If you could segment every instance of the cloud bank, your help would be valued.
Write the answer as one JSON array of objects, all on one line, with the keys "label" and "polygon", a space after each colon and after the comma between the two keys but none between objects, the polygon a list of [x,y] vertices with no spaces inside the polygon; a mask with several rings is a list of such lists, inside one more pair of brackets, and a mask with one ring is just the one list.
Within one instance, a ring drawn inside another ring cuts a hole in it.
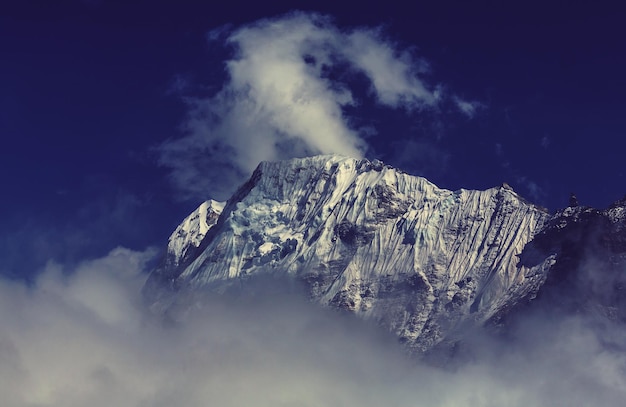
[{"label": "cloud bank", "polygon": [[[248,176],[260,161],[328,153],[359,157],[367,151],[366,135],[373,129],[356,129],[345,114],[345,108],[359,106],[356,93],[369,95],[378,106],[415,113],[425,109],[434,109],[443,97],[440,87],[428,83],[423,77],[429,67],[409,50],[403,49],[386,37],[379,28],[357,28],[343,30],[334,25],[329,17],[310,13],[293,13],[279,18],[261,20],[229,32],[219,29],[209,35],[212,41],[223,41],[234,50],[232,58],[225,63],[227,79],[219,91],[209,97],[187,97],[188,115],[183,127],[184,136],[164,142],[159,148],[161,164],[171,169],[171,178],[183,193],[184,198],[227,198],[236,186]],[[452,96],[453,103],[466,115],[474,115],[476,105]]]},{"label": "cloud bank", "polygon": [[0,279],[0,391],[3,407],[156,406],[290,406],[311,407],[324,406],[365,407],[382,405],[436,407],[466,405],[477,406],[561,406],[582,405],[621,406],[626,395],[626,359],[623,347],[626,337],[624,328],[605,319],[586,316],[557,318],[538,313],[522,321],[507,340],[476,335],[469,346],[475,358],[445,370],[405,359],[395,342],[372,327],[341,314],[320,309],[289,295],[228,296],[209,299],[204,309],[192,306],[187,313],[165,324],[144,311],[140,290],[146,276],[143,270],[154,254],[150,251],[139,252],[118,248],[103,258],[85,262],[72,271],[51,263],[32,286]]}]

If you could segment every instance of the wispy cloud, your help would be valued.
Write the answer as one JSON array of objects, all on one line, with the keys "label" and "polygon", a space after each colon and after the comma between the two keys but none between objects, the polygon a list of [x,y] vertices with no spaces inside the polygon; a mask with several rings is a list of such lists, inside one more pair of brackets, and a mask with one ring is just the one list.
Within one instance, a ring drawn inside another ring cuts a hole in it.
[{"label": "wispy cloud", "polygon": [[461,98],[457,96],[453,96],[453,100],[458,109],[466,116],[469,118],[473,118],[481,109],[485,109],[487,107],[483,103],[475,101],[468,101]]},{"label": "wispy cloud", "polygon": [[[323,153],[336,153],[358,157],[363,155],[368,147],[364,137],[371,129],[356,129],[344,113],[344,108],[357,106],[360,102],[355,95],[355,83],[367,83],[370,97],[379,105],[414,113],[435,107],[443,97],[442,90],[424,80],[429,65],[409,50],[403,49],[386,37],[381,29],[360,27],[347,30],[339,29],[328,16],[299,12],[273,19],[262,20],[233,30],[219,29],[209,34],[210,41],[222,40],[232,47],[233,57],[224,63],[228,77],[221,90],[209,97],[187,97],[188,115],[183,127],[184,135],[159,145],[160,163],[171,169],[171,178],[184,194],[184,198],[226,198],[261,160],[274,160]],[[478,105],[455,98],[456,104],[465,115],[472,116]]]},{"label": "wispy cloud", "polygon": [[523,188],[524,188],[524,193],[531,197],[535,202],[541,202],[542,199],[545,198],[546,194],[542,187],[536,182],[529,178],[525,176],[519,176],[515,178],[515,182]]}]

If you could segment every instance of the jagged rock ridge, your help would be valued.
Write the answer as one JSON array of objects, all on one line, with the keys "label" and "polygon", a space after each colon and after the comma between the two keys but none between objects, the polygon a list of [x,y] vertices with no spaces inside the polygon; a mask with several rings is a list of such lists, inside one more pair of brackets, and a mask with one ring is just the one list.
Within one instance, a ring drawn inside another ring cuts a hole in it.
[{"label": "jagged rock ridge", "polygon": [[[333,156],[318,156],[281,162],[265,162],[260,164],[248,182],[241,187],[223,208],[212,202],[208,211],[201,208],[188,217],[172,236],[165,259],[149,278],[145,292],[154,309],[165,310],[178,292],[206,288],[219,291],[259,274],[289,275],[302,283],[313,301],[354,313],[361,317],[375,321],[394,333],[413,350],[423,351],[454,335],[456,329],[466,324],[483,323],[508,305],[535,295],[555,258],[549,255],[529,266],[519,263],[517,256],[550,217],[544,210],[527,202],[506,185],[482,191],[440,189],[425,179],[407,174],[380,162]],[[199,220],[203,221],[204,238],[189,231],[199,228]],[[211,221],[204,221],[207,213],[213,213]]]}]

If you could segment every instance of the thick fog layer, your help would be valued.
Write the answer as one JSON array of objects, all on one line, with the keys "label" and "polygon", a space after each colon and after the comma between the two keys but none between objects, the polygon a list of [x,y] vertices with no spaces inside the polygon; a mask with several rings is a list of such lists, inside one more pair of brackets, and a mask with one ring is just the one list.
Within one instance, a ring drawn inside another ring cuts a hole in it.
[{"label": "thick fog layer", "polygon": [[154,254],[149,251],[141,253],[119,248],[104,258],[86,262],[74,270],[64,270],[62,266],[50,264],[31,287],[14,281],[0,281],[0,391],[3,407],[143,406],[360,406],[567,406],[578,405],[621,406],[626,395],[626,361],[623,346],[626,342],[626,331],[601,316],[560,317],[537,312],[518,323],[506,340],[474,334],[467,348],[469,356],[445,369],[407,358],[394,340],[376,328],[339,313],[314,307],[295,295],[280,295],[265,282],[249,297],[239,293],[218,297],[204,297],[202,308],[191,304],[189,310],[163,322],[145,311],[140,291],[146,276],[143,269]]}]

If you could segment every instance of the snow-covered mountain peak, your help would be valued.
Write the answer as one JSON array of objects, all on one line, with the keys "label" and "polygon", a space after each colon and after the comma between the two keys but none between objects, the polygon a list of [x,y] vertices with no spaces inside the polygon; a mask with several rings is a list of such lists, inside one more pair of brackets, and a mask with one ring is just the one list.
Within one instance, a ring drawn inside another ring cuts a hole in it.
[{"label": "snow-covered mountain peak", "polygon": [[[378,161],[327,155],[277,162],[263,162],[224,207],[202,206],[185,220],[171,238],[167,259],[151,274],[149,287],[168,286],[175,292],[203,288],[219,291],[233,285],[240,286],[252,276],[266,274],[290,276],[304,285],[312,301],[346,310],[375,321],[393,332],[412,348],[425,350],[442,341],[460,324],[487,320],[509,304],[533,293],[543,281],[549,260],[526,267],[518,264],[518,255],[550,215],[526,201],[505,185],[483,191],[465,190],[452,191],[440,188],[424,178],[410,175]],[[170,300],[155,292],[148,294],[155,308],[167,308]]]},{"label": "snow-covered mountain peak", "polygon": [[198,208],[185,218],[170,236],[167,249],[167,255],[170,256],[170,260],[174,265],[178,265],[191,246],[197,248],[208,231],[217,221],[225,206],[225,202],[220,202],[213,200],[207,200],[201,204]]}]

